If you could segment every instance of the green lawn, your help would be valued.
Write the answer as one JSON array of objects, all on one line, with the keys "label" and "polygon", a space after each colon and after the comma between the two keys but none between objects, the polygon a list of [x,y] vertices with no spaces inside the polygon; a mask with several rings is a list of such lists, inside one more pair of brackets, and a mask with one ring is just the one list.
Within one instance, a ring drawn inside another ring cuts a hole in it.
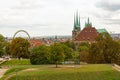
[{"label": "green lawn", "polygon": [[[16,80],[16,76],[17,78],[17,80],[120,80],[120,72],[118,72],[111,67],[113,66],[106,64],[92,64],[90,65],[83,65],[80,67],[70,67],[62,66],[59,68],[55,68],[55,65],[18,65],[13,67],[6,72],[4,76],[1,80],[5,80],[6,76],[8,79],[9,80]],[[17,77],[16,74],[16,70],[17,72]]]},{"label": "green lawn", "polygon": [[29,59],[25,59],[21,60],[12,59],[12,60],[7,61],[1,64],[0,65],[1,66],[9,66],[22,65],[30,65],[30,60]]}]

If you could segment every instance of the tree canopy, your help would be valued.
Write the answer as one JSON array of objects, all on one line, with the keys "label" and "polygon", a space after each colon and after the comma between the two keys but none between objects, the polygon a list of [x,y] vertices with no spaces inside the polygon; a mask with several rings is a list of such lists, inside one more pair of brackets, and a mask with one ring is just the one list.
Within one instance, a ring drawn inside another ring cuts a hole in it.
[{"label": "tree canopy", "polygon": [[80,61],[87,62],[88,61],[88,57],[90,45],[88,42],[81,42],[78,47],[79,57],[80,55]]},{"label": "tree canopy", "polygon": [[6,43],[4,36],[0,34],[0,57],[5,53],[5,49]]},{"label": "tree canopy", "polygon": [[63,44],[70,48],[72,48],[74,50],[75,49],[75,45],[74,42],[68,41],[60,43]]},{"label": "tree canopy", "polygon": [[90,52],[89,58],[91,59],[89,61],[93,63],[111,63],[115,62],[116,58],[117,60],[118,55],[120,55],[120,47],[119,43],[113,40],[111,36],[107,33],[102,33],[98,35],[96,39],[96,43],[91,44],[90,50],[89,54]]},{"label": "tree canopy", "polygon": [[13,39],[10,45],[10,51],[12,56],[20,59],[21,58],[28,58],[30,53],[28,49],[30,45],[30,42],[29,44],[28,40],[25,39],[20,37],[16,37],[18,38]]},{"label": "tree canopy", "polygon": [[64,52],[65,58],[66,61],[72,59],[73,57],[73,49],[63,44],[61,44],[61,48],[62,47]]},{"label": "tree canopy", "polygon": [[64,61],[65,55],[64,56],[64,51],[62,47],[59,43],[54,43],[54,44],[50,46],[50,52],[51,52],[50,56],[51,62],[56,64],[56,66],[57,68],[57,64],[60,62]]},{"label": "tree canopy", "polygon": [[50,53],[49,48],[48,46],[42,45],[41,46],[35,47],[32,49],[31,48],[30,58],[30,62],[33,64],[46,64],[50,63],[49,58]]}]

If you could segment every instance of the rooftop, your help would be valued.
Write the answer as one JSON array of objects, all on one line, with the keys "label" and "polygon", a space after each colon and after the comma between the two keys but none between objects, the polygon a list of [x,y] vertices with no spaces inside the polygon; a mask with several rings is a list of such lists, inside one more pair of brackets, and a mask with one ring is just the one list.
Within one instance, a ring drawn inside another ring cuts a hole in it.
[{"label": "rooftop", "polygon": [[106,32],[107,32],[107,30],[103,28],[104,29],[97,29],[97,32],[101,33]]}]

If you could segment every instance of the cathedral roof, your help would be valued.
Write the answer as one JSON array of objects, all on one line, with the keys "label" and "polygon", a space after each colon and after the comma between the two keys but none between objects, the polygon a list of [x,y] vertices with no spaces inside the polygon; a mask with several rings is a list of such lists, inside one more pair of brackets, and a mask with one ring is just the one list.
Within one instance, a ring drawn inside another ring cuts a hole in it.
[{"label": "cathedral roof", "polygon": [[76,38],[76,41],[95,41],[95,38],[98,34],[97,30],[93,27],[85,27],[78,35]]},{"label": "cathedral roof", "polygon": [[104,29],[97,29],[97,32],[100,33],[107,32],[107,30],[103,28]]}]

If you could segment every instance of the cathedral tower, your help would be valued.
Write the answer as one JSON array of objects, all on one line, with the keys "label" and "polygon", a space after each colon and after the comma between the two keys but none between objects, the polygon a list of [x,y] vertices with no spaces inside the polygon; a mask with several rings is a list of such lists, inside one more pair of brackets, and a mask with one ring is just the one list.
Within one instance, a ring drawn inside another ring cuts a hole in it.
[{"label": "cathedral tower", "polygon": [[75,15],[74,13],[74,25],[72,33],[72,40],[74,41],[75,40],[77,35],[79,34],[81,30],[80,25],[80,16],[78,15],[78,11]]}]

